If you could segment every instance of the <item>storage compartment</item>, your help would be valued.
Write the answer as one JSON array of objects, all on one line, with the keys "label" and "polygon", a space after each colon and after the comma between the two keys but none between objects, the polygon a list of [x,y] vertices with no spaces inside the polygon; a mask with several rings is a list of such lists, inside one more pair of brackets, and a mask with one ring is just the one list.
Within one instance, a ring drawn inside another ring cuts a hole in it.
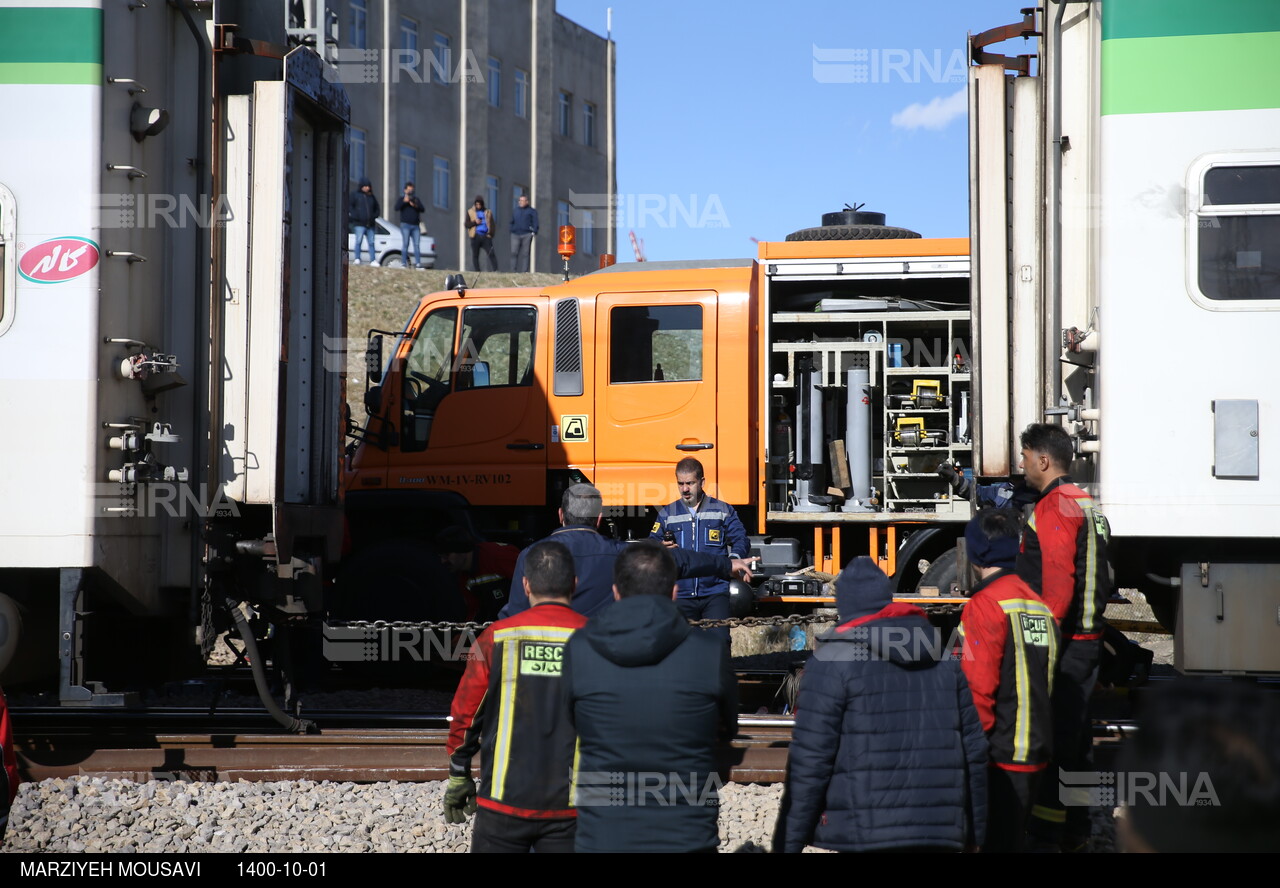
[{"label": "storage compartment", "polygon": [[761,536],[750,536],[750,557],[760,558],[758,566],[753,572],[765,576],[770,576],[797,571],[804,566],[801,545],[799,539]]},{"label": "storage compartment", "polygon": [[[948,483],[936,471],[945,462],[961,471],[972,470],[970,346],[971,317],[967,310],[934,310],[924,302],[929,281],[913,280],[913,300],[888,300],[901,310],[883,311],[884,301],[865,300],[874,310],[848,311],[850,295],[837,301],[827,289],[809,312],[774,311],[769,314],[769,382],[766,484],[769,520],[821,521],[838,520],[883,521],[889,514],[906,513],[944,520],[967,520],[972,512],[968,501],[955,499]],[[804,304],[798,283],[788,282],[791,304]],[[948,279],[932,282],[942,288],[953,283]]]}]

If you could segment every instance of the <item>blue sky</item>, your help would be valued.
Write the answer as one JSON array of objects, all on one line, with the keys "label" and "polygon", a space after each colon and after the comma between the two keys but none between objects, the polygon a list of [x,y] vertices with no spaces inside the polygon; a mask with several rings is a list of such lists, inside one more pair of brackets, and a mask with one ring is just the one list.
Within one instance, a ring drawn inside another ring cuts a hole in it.
[{"label": "blue sky", "polygon": [[[634,228],[650,260],[755,256],[752,239],[781,240],[791,231],[820,224],[822,214],[856,201],[888,216],[888,222],[934,237],[967,235],[967,120],[963,64],[966,35],[1021,20],[1018,3],[1007,0],[847,0],[843,2],[723,2],[719,0],[557,0],[557,12],[598,33],[604,34],[607,8],[613,6],[613,35],[618,47],[618,186],[622,201],[618,252],[620,262],[633,259],[627,231]],[[1030,50],[1014,40],[995,49],[1012,55]]]}]

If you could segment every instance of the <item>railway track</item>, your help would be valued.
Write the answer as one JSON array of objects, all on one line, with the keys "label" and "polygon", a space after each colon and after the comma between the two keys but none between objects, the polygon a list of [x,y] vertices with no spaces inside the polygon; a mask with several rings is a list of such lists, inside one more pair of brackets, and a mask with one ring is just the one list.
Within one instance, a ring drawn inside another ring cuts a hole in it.
[{"label": "railway track", "polygon": [[[87,712],[54,708],[22,708],[13,712],[20,772],[23,780],[92,776],[135,780],[265,781],[408,782],[447,779],[448,718],[440,714],[343,710],[313,713],[323,732],[309,735],[281,734],[267,716],[254,710],[227,710],[210,717],[206,710],[186,709]],[[793,722],[789,717],[741,716],[738,735],[720,763],[732,782],[742,783],[775,783],[783,781]],[[1115,754],[1134,727],[1126,720],[1095,720],[1095,741],[1100,767]]]}]

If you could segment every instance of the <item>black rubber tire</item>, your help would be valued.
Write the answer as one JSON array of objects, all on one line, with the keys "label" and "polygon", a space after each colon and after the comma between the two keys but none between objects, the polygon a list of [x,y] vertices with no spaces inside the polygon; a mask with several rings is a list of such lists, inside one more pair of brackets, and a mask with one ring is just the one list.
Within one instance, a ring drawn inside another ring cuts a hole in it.
[{"label": "black rubber tire", "polygon": [[892,226],[863,225],[853,226],[826,226],[799,230],[786,236],[785,241],[863,240],[886,239],[910,239],[922,237],[919,233],[903,228]]},{"label": "black rubber tire", "polygon": [[1142,592],[1151,608],[1155,619],[1171,633],[1176,631],[1179,596],[1179,590],[1145,580],[1138,584],[1138,590]]},{"label": "black rubber tire", "polygon": [[822,214],[822,227],[839,226],[861,226],[865,225],[884,226],[886,221],[886,215],[883,213],[846,210]]},{"label": "black rubber tire", "polygon": [[465,618],[465,608],[454,577],[445,568],[432,548],[423,542],[403,538],[380,541],[345,559],[337,578],[332,612],[335,618],[350,620],[460,621]]},{"label": "black rubber tire", "polygon": [[937,586],[940,596],[945,597],[950,596],[952,589],[952,585],[958,581],[959,574],[958,563],[958,553],[956,548],[950,548],[933,560],[917,585],[916,592],[923,586]]}]

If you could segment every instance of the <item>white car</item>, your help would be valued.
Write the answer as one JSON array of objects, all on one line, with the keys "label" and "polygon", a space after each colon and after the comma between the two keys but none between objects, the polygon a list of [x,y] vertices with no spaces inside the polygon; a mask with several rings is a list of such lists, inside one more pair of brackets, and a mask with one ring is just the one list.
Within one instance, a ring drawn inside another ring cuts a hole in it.
[{"label": "white car", "polygon": [[[376,221],[376,231],[374,240],[375,254],[375,264],[380,266],[400,268],[406,265],[403,253],[403,239],[399,225],[380,217]],[[422,268],[434,268],[436,257],[435,240],[431,235],[422,234],[420,240]],[[348,250],[351,264],[357,264],[357,259],[361,264],[368,263],[367,238],[358,257],[356,253],[356,238],[353,225],[349,229]]]}]

